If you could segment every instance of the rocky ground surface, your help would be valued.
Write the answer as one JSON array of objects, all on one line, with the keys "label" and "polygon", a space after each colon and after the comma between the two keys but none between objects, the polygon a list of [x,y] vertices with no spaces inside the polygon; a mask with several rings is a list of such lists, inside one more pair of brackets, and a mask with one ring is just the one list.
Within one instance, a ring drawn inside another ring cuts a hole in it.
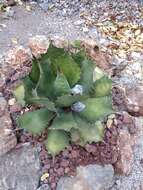
[{"label": "rocky ground surface", "polygon": [[[68,163],[64,161],[62,166],[58,170],[52,166],[51,159],[45,157],[45,153],[43,156],[43,162],[50,161],[50,167],[47,162],[44,169],[41,174],[41,167],[37,154],[41,149],[38,147],[33,148],[30,144],[16,145],[15,134],[11,132],[11,121],[9,115],[10,112],[15,112],[18,108],[14,106],[16,100],[11,97],[8,102],[4,99],[2,85],[6,77],[5,74],[8,68],[13,69],[19,67],[19,63],[22,63],[30,59],[31,55],[28,45],[31,48],[32,52],[38,54],[44,52],[47,47],[47,37],[56,38],[57,40],[61,37],[68,40],[93,38],[96,42],[86,46],[87,50],[93,50],[94,45],[99,45],[100,53],[97,51],[89,51],[90,55],[96,60],[98,66],[105,70],[111,75],[114,81],[113,97],[119,110],[124,111],[124,128],[118,132],[120,152],[118,156],[118,162],[111,163],[104,167],[97,165],[91,165],[82,167],[78,167],[76,176],[72,177],[62,177],[58,183],[57,190],[72,190],[76,189],[81,190],[98,190],[102,189],[109,190],[143,190],[143,139],[142,118],[133,116],[143,116],[143,109],[142,96],[143,92],[142,81],[143,77],[142,73],[143,53],[142,49],[143,39],[143,7],[136,1],[88,1],[84,0],[80,1],[61,1],[59,4],[57,0],[49,1],[40,0],[37,5],[33,2],[27,3],[18,2],[18,6],[12,7],[4,12],[0,12],[0,87],[1,91],[0,98],[0,140],[6,144],[6,149],[0,146],[0,154],[4,154],[7,151],[16,146],[15,150],[1,157],[0,158],[1,177],[0,182],[0,190],[16,189],[29,190],[33,189],[42,190],[51,190],[46,182],[50,183],[52,189],[55,189],[55,179],[61,177],[65,170],[70,170],[76,164],[75,160],[81,162],[78,158],[76,147],[68,150],[69,152],[64,152],[65,156],[69,155],[73,158],[67,159]],[[92,146],[87,146],[88,154],[92,154],[96,152]],[[122,175],[114,174],[113,165]],[[32,38],[27,45],[29,37],[30,38],[36,35],[46,35]],[[8,49],[17,46],[19,46],[14,49],[6,53]],[[13,74],[10,79],[14,80],[12,77],[20,77]],[[109,117],[108,125],[111,126],[111,121]],[[3,125],[7,129],[3,133]],[[25,49],[18,45],[24,45]],[[6,59],[4,60],[4,54],[6,54]],[[127,112],[132,115],[132,117],[127,114]],[[5,135],[3,139],[2,133]],[[42,151],[39,156],[42,156]],[[84,156],[86,155],[81,151]]]}]

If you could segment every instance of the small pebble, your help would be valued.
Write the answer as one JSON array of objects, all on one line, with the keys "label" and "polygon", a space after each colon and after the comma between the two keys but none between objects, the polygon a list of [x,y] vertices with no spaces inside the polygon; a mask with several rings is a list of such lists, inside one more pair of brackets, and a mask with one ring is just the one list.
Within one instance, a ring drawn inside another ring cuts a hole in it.
[{"label": "small pebble", "polygon": [[8,105],[13,106],[14,105],[16,101],[15,98],[11,98],[13,99],[8,100]]}]

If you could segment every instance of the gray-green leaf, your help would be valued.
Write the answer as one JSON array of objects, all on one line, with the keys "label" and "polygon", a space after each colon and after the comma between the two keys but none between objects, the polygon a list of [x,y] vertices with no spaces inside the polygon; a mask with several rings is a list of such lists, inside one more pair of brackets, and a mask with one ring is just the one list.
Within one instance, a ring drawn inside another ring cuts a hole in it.
[{"label": "gray-green leaf", "polygon": [[93,83],[93,71],[95,66],[92,61],[91,61],[86,58],[86,59],[83,60],[81,64],[81,76],[80,83],[83,87],[84,92],[87,93],[88,93],[88,92],[91,87]]},{"label": "gray-green leaf", "polygon": [[47,98],[43,97],[34,97],[29,99],[29,103],[37,105],[44,106],[49,110],[55,112],[56,112],[55,104]]},{"label": "gray-green leaf", "polygon": [[76,128],[78,127],[73,117],[72,113],[63,113],[61,114],[55,118],[50,128],[51,129],[55,129],[67,131],[69,132],[72,128]]},{"label": "gray-green leaf", "polygon": [[104,125],[100,122],[102,121],[98,121],[94,123],[92,123],[92,124],[83,119],[79,117],[75,117],[76,123],[77,121],[79,134],[81,138],[82,139],[83,139],[85,143],[89,142],[89,143],[102,141],[104,133]]},{"label": "gray-green leaf", "polygon": [[34,58],[32,61],[32,67],[31,71],[29,75],[30,79],[35,83],[37,83],[39,79],[40,75],[40,69],[38,63],[38,59]]},{"label": "gray-green leaf", "polygon": [[14,94],[16,98],[18,103],[23,106],[25,106],[25,98],[24,100],[25,96],[25,92],[24,85],[23,84],[19,85],[14,91]]},{"label": "gray-green leaf", "polygon": [[49,122],[54,116],[53,112],[51,112],[47,109],[44,108],[42,109],[31,112],[28,112],[19,117],[18,122],[19,127],[25,129],[35,135],[35,134],[39,134],[47,127]]},{"label": "gray-green leaf", "polygon": [[102,97],[106,96],[111,95],[112,85],[112,80],[106,76],[105,76],[101,78],[94,82],[94,83],[91,89],[90,88],[91,96],[94,97]]},{"label": "gray-green leaf", "polygon": [[56,105],[60,107],[68,107],[72,105],[73,103],[84,100],[88,97],[80,95],[71,96],[73,95],[65,95],[58,97],[56,101]]},{"label": "gray-green leaf", "polygon": [[70,87],[68,82],[66,78],[63,73],[58,73],[58,74],[54,83],[54,88],[55,94],[56,96],[60,96],[65,94],[69,94],[70,92]]},{"label": "gray-green leaf", "polygon": [[112,101],[111,97],[107,96],[106,97],[94,98],[90,98],[84,101],[81,102],[85,105],[85,106],[84,110],[80,112],[79,113],[80,117],[81,116],[90,122],[94,122],[104,117],[109,114],[113,113],[112,105]]},{"label": "gray-green leaf", "polygon": [[47,149],[50,154],[52,154],[52,156],[53,156],[57,155],[60,151],[64,150],[69,144],[70,139],[68,135],[65,131],[59,130],[51,130],[48,132],[48,136],[46,141],[45,142],[46,149]]}]

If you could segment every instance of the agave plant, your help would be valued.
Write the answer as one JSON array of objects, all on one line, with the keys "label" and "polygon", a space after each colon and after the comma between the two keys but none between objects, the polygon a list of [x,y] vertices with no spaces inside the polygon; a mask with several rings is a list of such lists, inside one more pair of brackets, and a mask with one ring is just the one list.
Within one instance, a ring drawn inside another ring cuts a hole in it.
[{"label": "agave plant", "polygon": [[57,48],[50,44],[48,51],[39,58],[33,58],[31,72],[23,79],[22,83],[18,86],[14,92],[14,94],[17,100],[22,106],[33,105],[37,105],[37,109],[31,112],[26,112],[18,118],[18,126],[25,129],[34,135],[41,134],[44,129],[48,127],[48,136],[46,141],[44,142],[48,152],[54,156],[60,152],[72,142],[83,146],[87,143],[102,141],[104,132],[104,126],[102,122],[107,115],[113,112],[111,93],[112,83],[111,79],[102,72],[86,55],[82,49],[75,53],[68,52],[61,48]]}]

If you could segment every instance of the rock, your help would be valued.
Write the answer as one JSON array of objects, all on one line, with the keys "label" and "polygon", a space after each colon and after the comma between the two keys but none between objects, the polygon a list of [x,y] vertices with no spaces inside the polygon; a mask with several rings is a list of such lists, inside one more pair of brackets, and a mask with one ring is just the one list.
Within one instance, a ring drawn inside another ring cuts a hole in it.
[{"label": "rock", "polygon": [[58,48],[65,48],[65,49],[69,48],[69,41],[68,40],[64,40],[66,39],[58,36],[53,36],[51,39],[54,46],[56,46]]},{"label": "rock", "polygon": [[7,106],[7,102],[3,96],[0,96],[0,118],[4,113],[5,111]]},{"label": "rock", "polygon": [[50,190],[50,188],[48,184],[44,184],[37,189],[38,190]]},{"label": "rock", "polygon": [[15,98],[12,98],[8,100],[8,105],[13,106],[14,105],[16,101]]},{"label": "rock", "polygon": [[37,36],[30,38],[29,41],[28,45],[31,50],[33,55],[37,57],[38,57],[42,54],[47,52],[50,42],[49,41],[44,35],[37,35]]},{"label": "rock", "polygon": [[132,115],[137,116],[143,116],[143,98],[142,100],[143,94],[143,85],[141,84],[137,84],[139,85],[135,84],[137,85],[130,87],[126,87],[125,94],[125,99],[126,105],[128,112],[130,112]]},{"label": "rock", "polygon": [[31,54],[29,49],[25,49],[25,48],[21,46],[18,46],[8,52],[6,55],[5,59],[6,63],[7,63],[14,66],[17,65],[22,64],[31,60]]},{"label": "rock", "polygon": [[120,72],[121,76],[126,76],[126,75],[130,77],[131,78],[132,77],[136,79],[137,80],[142,80],[143,79],[142,66],[142,61],[140,60],[136,60],[134,61],[130,64],[129,64],[124,68],[126,69],[122,69],[124,70]]},{"label": "rock", "polygon": [[17,143],[17,140],[15,135],[12,130],[12,124],[10,116],[7,109],[5,109],[3,115],[1,115],[0,120],[0,156],[1,156],[5,154],[15,147]]},{"label": "rock", "polygon": [[111,57],[109,56],[105,53],[101,51],[100,52],[100,47],[98,46],[96,41],[92,40],[85,40],[83,43],[83,45],[85,49],[88,54],[95,62],[97,66],[106,72],[110,75],[112,75],[112,71],[113,73],[111,66]]},{"label": "rock", "polygon": [[15,135],[12,130],[12,123],[9,112],[8,111],[7,102],[4,97],[3,97],[1,93],[0,96],[0,156],[4,155],[5,154],[15,147],[17,143],[17,140]]},{"label": "rock", "polygon": [[6,17],[13,17],[15,12],[12,8],[11,10],[11,7],[7,7],[5,14]]},{"label": "rock", "polygon": [[82,30],[84,33],[88,33],[89,31],[90,30],[86,27],[83,27]]},{"label": "rock", "polygon": [[17,144],[17,140],[15,135],[12,130],[4,127],[2,129],[0,126],[0,156],[2,156],[14,148]]},{"label": "rock", "polygon": [[132,140],[131,136],[127,130],[121,130],[119,133],[119,141],[118,139],[119,146],[118,144],[119,148],[119,156],[117,161],[114,166],[117,173],[126,175],[130,174],[131,170],[132,170],[133,160],[134,156],[133,158],[132,141]]},{"label": "rock", "polygon": [[8,7],[9,6],[15,6],[16,5],[16,1],[14,0],[7,0]]},{"label": "rock", "polygon": [[107,165],[103,167],[99,165],[89,165],[85,167],[78,167],[77,170],[77,175],[74,177],[62,177],[58,183],[57,188],[56,190],[103,190],[104,187],[108,186],[108,184],[110,184],[113,178],[114,172],[113,168],[111,165]]},{"label": "rock", "polygon": [[39,180],[39,174],[40,164],[37,152],[37,149],[32,147],[33,146],[25,146],[12,152],[0,158],[0,169],[1,167],[0,174],[1,178],[0,179],[0,189],[5,190],[13,189],[16,190],[33,190],[37,189],[38,184]]}]

